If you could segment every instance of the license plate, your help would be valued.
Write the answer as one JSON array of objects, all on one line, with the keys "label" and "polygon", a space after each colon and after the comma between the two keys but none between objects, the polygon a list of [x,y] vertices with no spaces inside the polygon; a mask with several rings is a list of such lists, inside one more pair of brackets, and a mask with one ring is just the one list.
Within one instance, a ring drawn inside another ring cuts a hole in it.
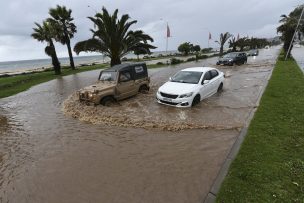
[{"label": "license plate", "polygon": [[172,102],[172,99],[168,98],[163,98],[163,100],[168,102]]}]

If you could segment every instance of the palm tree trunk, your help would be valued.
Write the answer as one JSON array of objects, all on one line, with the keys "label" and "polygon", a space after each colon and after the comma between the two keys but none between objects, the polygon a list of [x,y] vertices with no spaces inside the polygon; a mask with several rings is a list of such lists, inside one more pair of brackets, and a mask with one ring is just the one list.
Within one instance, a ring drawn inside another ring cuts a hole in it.
[{"label": "palm tree trunk", "polygon": [[67,40],[67,44],[66,42],[67,45],[70,62],[70,65],[72,70],[75,70],[74,59],[73,61],[73,56],[70,44],[70,40]]},{"label": "palm tree trunk", "polygon": [[55,47],[52,40],[50,40],[50,46],[52,49],[53,50],[51,55],[52,61],[53,67],[54,65],[54,70],[56,75],[60,75],[61,74],[61,70],[60,63],[57,56],[56,52]]},{"label": "palm tree trunk", "polygon": [[119,57],[112,56],[111,59],[111,66],[118,65],[116,64],[121,64],[121,61]]},{"label": "palm tree trunk", "polygon": [[223,45],[221,45],[220,48],[220,57],[223,53]]}]

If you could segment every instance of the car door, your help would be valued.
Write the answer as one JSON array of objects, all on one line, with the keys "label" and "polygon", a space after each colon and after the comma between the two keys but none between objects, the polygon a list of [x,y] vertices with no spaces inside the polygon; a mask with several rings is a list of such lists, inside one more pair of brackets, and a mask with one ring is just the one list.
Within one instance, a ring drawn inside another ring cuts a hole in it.
[{"label": "car door", "polygon": [[209,83],[211,84],[211,94],[212,94],[216,93],[221,81],[220,82],[219,72],[216,70],[212,70],[210,71],[211,73],[211,79]]},{"label": "car door", "polygon": [[125,70],[127,71],[121,71],[119,74],[118,85],[117,83],[116,92],[117,94],[116,98],[120,100],[134,95],[136,91],[137,94],[135,83],[136,82],[132,79],[132,75],[130,70]]},{"label": "car door", "polygon": [[[212,72],[208,71],[204,74],[202,81],[201,82],[200,94],[202,98],[202,99],[206,98],[210,96],[212,92],[212,83],[210,83],[211,78],[212,79],[211,73]],[[205,83],[205,81],[208,81],[208,83]]]}]

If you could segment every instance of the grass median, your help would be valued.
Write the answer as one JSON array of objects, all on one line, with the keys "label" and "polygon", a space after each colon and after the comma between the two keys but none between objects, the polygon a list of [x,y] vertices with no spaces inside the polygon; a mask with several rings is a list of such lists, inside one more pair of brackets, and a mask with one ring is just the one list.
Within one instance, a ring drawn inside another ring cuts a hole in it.
[{"label": "grass median", "polygon": [[304,202],[304,78],[303,74],[294,60],[283,61],[282,56],[280,56],[277,62],[271,78],[261,100],[260,105],[253,119],[250,124],[247,135],[236,158],[233,162],[217,196],[217,202]]},{"label": "grass median", "polygon": [[54,75],[54,71],[49,70],[49,71],[40,72],[24,74],[20,75],[5,77],[1,77],[0,80],[0,98],[2,98],[10,96],[26,90],[35,85],[52,80],[53,79],[59,78],[63,76],[69,75],[86,71],[94,70],[103,68],[107,66],[108,65],[103,64],[102,65],[98,65],[88,66],[79,67],[75,70],[71,70],[70,68],[66,67],[62,68],[62,74],[60,75]]}]

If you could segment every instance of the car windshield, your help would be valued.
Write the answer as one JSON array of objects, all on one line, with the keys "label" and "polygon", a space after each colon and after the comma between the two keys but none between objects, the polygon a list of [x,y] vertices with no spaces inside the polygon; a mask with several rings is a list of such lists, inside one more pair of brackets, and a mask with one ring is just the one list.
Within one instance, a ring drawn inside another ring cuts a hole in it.
[{"label": "car windshield", "polygon": [[224,54],[223,58],[231,58],[236,57],[237,53],[229,53],[225,55]]},{"label": "car windshield", "polygon": [[199,83],[200,77],[201,79],[202,72],[186,71],[181,71],[177,73],[172,77],[171,82],[188,83],[192,84],[196,84]]},{"label": "car windshield", "polygon": [[99,80],[102,81],[115,81],[116,79],[117,72],[111,71],[103,71],[100,76]]}]

